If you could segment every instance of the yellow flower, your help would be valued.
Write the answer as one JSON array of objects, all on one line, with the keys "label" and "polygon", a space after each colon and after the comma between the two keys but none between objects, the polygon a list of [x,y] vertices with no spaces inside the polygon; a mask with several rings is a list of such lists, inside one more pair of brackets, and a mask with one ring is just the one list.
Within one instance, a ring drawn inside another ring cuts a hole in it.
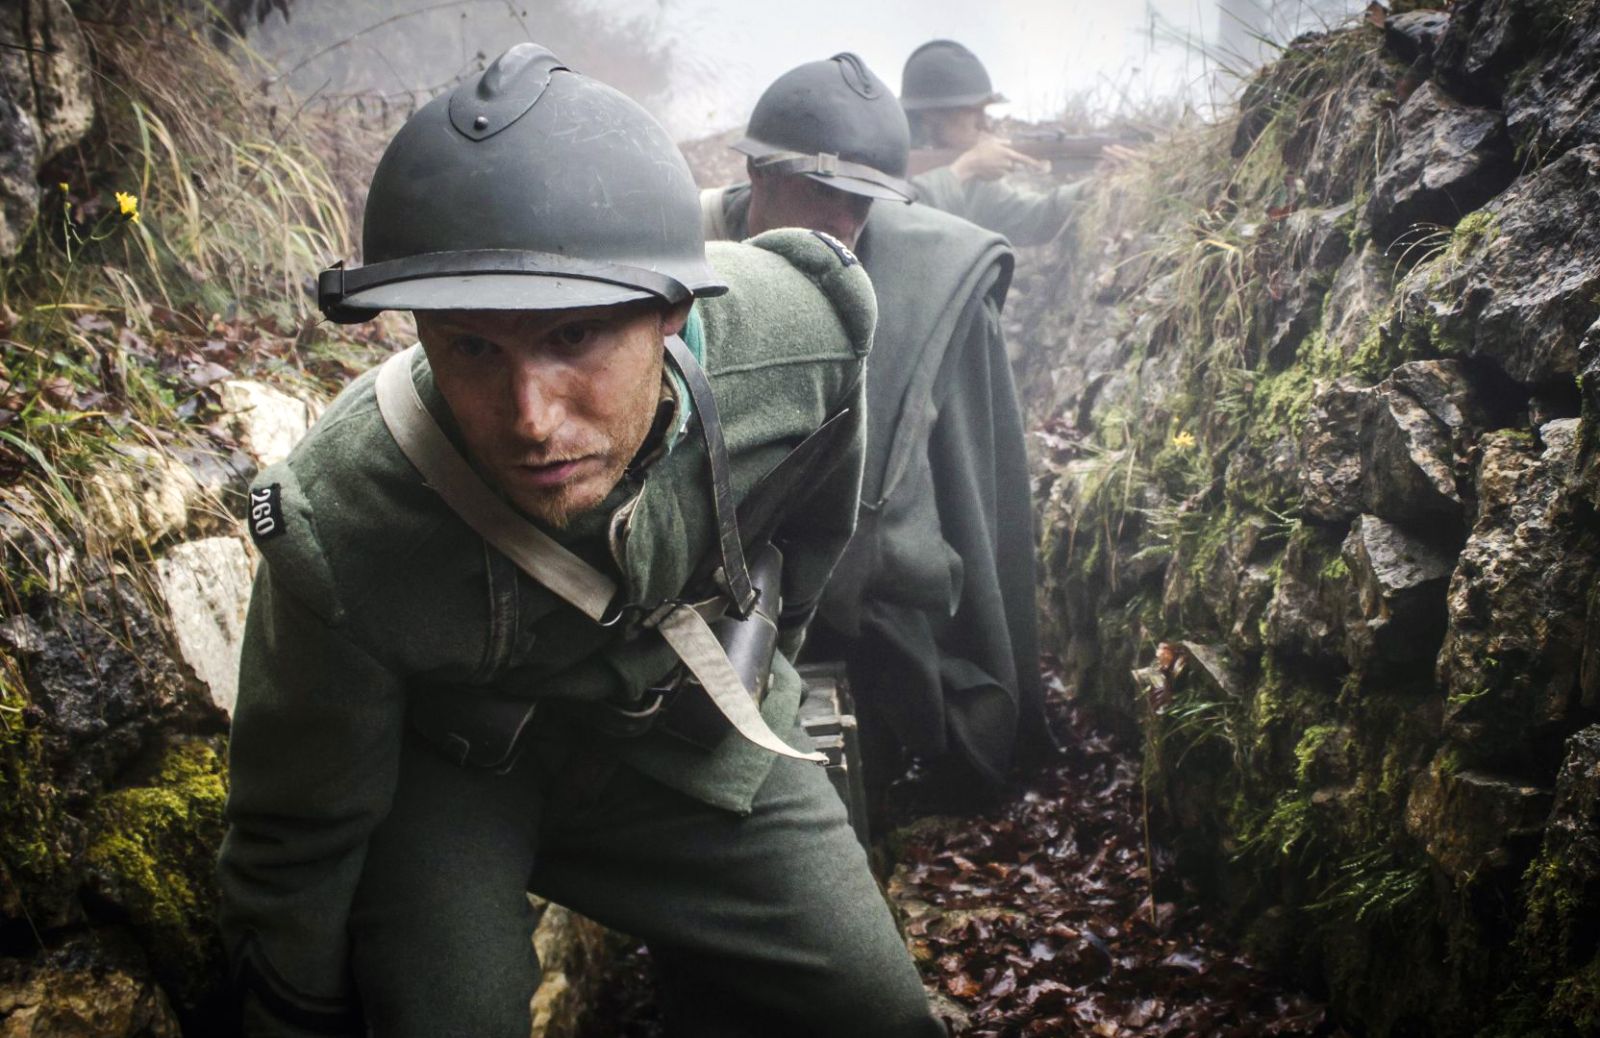
[{"label": "yellow flower", "polygon": [[119,191],[114,193],[122,215],[129,218],[134,223],[139,223],[140,219],[137,196],[126,192]]},{"label": "yellow flower", "polygon": [[63,181],[58,184],[60,191],[64,194],[69,192],[70,186],[68,182]]},{"label": "yellow flower", "polygon": [[1194,435],[1187,431],[1183,431],[1174,435],[1172,439],[1172,445],[1181,450],[1188,450],[1196,446],[1197,441]]}]

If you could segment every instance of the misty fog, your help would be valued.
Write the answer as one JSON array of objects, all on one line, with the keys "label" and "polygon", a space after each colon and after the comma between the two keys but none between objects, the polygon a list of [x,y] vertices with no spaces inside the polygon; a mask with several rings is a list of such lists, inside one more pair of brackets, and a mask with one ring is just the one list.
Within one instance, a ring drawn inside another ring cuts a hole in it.
[{"label": "misty fog", "polygon": [[614,84],[650,108],[679,139],[693,139],[741,124],[763,87],[787,68],[843,50],[856,50],[889,83],[897,88],[904,59],[919,44],[937,36],[961,40],[979,55],[1010,102],[996,113],[1033,121],[1048,120],[1064,110],[1106,119],[1184,103],[1202,112],[1227,99],[1240,74],[1297,33],[1339,22],[1365,6],[1358,0],[990,0],[811,0],[803,4],[749,0],[292,0],[287,21],[277,12],[251,31],[249,43],[278,73],[277,84],[322,104],[352,104],[371,114],[401,114],[516,42],[530,39],[546,45],[574,67]]}]

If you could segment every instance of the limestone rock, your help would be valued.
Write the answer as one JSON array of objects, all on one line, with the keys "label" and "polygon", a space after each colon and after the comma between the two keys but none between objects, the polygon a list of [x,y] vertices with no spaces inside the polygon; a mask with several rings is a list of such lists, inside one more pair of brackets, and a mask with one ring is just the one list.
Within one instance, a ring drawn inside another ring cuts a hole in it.
[{"label": "limestone rock", "polygon": [[1503,116],[1498,110],[1462,105],[1431,82],[1423,84],[1399,107],[1396,143],[1380,172],[1366,213],[1375,241],[1386,246],[1420,227],[1453,226],[1461,217],[1481,207],[1509,184],[1516,174]]},{"label": "limestone rock", "polygon": [[1377,391],[1362,455],[1364,502],[1373,513],[1391,521],[1411,523],[1420,527],[1437,524],[1452,538],[1461,526],[1465,509],[1455,480],[1452,448],[1446,430],[1419,402],[1388,380]]},{"label": "limestone rock", "polygon": [[1390,54],[1408,65],[1423,59],[1431,59],[1450,22],[1449,14],[1440,10],[1420,10],[1389,16],[1383,25],[1385,45]]},{"label": "limestone rock", "polygon": [[610,932],[599,925],[557,904],[543,901],[544,909],[533,938],[542,970],[541,981],[531,1004],[533,1019],[532,1038],[574,1038],[580,1031],[584,1013],[594,1002],[613,950]]},{"label": "limestone rock", "polygon": [[1188,661],[1183,672],[1202,683],[1211,693],[1219,698],[1237,702],[1246,699],[1250,684],[1245,678],[1239,663],[1224,646],[1202,644],[1195,642],[1180,642],[1179,647]]},{"label": "limestone rock", "polygon": [[1600,8],[1593,4],[1572,3],[1552,6],[1550,13],[1556,23],[1544,38],[1558,48],[1530,64],[1531,75],[1516,77],[1505,98],[1508,126],[1521,149],[1541,161],[1548,161],[1567,149],[1587,144],[1600,144],[1600,66],[1595,61],[1595,54],[1600,52]]},{"label": "limestone rock", "polygon": [[1519,0],[1462,0],[1452,7],[1450,23],[1434,49],[1434,64],[1441,81],[1451,92],[1473,103],[1488,105],[1499,105],[1508,80],[1536,48],[1533,44],[1535,6]]},{"label": "limestone rock", "polygon": [[231,714],[237,698],[240,652],[255,563],[245,541],[235,537],[216,537],[177,544],[155,563],[158,583],[169,612],[179,652],[198,679],[206,685],[215,706]]},{"label": "limestone rock", "polygon": [[247,518],[249,485],[258,470],[257,463],[240,449],[207,449],[178,446],[170,450],[171,455],[186,467],[209,500],[216,503],[217,509],[200,509],[191,514],[190,533],[222,533],[231,525],[230,518],[240,519]]},{"label": "limestone rock", "polygon": [[1438,760],[1414,782],[1406,807],[1405,825],[1408,832],[1423,843],[1429,856],[1460,885],[1480,876],[1481,872],[1519,868],[1525,865],[1550,812],[1552,791],[1512,778],[1476,771],[1448,772]]},{"label": "limestone rock", "polygon": [[188,682],[166,649],[172,643],[163,618],[152,611],[129,574],[115,572],[77,588],[72,596],[53,597],[39,621],[46,638],[21,660],[33,704],[41,714],[38,729],[61,791],[74,795],[98,793],[166,727],[178,723],[192,704]]},{"label": "limestone rock", "polygon": [[1302,209],[1290,214],[1283,222],[1283,245],[1287,266],[1284,272],[1285,288],[1282,299],[1274,305],[1265,343],[1266,352],[1275,368],[1285,367],[1292,359],[1295,350],[1321,319],[1328,280],[1320,274],[1338,269],[1350,253],[1350,238],[1347,224],[1355,204],[1348,203],[1319,209]]},{"label": "limestone rock", "polygon": [[1600,556],[1600,535],[1572,494],[1576,453],[1576,419],[1547,425],[1544,448],[1518,433],[1491,433],[1484,438],[1477,483],[1480,502],[1476,524],[1458,561],[1448,595],[1449,625],[1438,663],[1439,680],[1449,696],[1447,732],[1469,759],[1494,763],[1525,761],[1549,766],[1542,749],[1574,709],[1585,636],[1584,618]]},{"label": "limestone rock", "polygon": [[89,476],[85,483],[84,504],[91,521],[86,532],[91,539],[111,546],[155,543],[186,528],[191,508],[201,500],[201,488],[188,468],[167,454],[142,447],[121,447],[113,460]]},{"label": "limestone rock", "polygon": [[0,7],[0,143],[0,259],[15,256],[39,211],[41,195],[37,180],[40,165],[80,140],[94,122],[92,67],[86,41],[67,0],[15,0]]},{"label": "limestone rock", "polygon": [[1373,662],[1408,663],[1433,660],[1445,629],[1445,596],[1454,561],[1450,556],[1395,525],[1373,515],[1364,515],[1355,522],[1343,547],[1343,556],[1354,580],[1361,617],[1347,628],[1347,652],[1352,668],[1367,671]]},{"label": "limestone rock", "polygon": [[1459,240],[1409,274],[1402,288],[1404,321],[1424,331],[1440,352],[1490,360],[1514,380],[1531,385],[1549,382],[1570,384],[1578,369],[1578,342],[1600,314],[1600,145],[1587,145],[1524,177],[1483,209],[1473,233]]},{"label": "limestone rock", "polygon": [[1348,566],[1340,559],[1338,538],[1329,531],[1309,526],[1296,531],[1289,540],[1279,567],[1277,585],[1263,620],[1265,644],[1279,654],[1341,669],[1345,664],[1343,637],[1347,616],[1355,607]]},{"label": "limestone rock", "polygon": [[39,210],[41,194],[36,175],[39,158],[38,133],[31,116],[13,97],[9,84],[0,76],[0,141],[6,142],[0,149],[0,258],[8,259],[16,254],[23,244]]},{"label": "limestone rock", "polygon": [[1379,317],[1388,311],[1392,297],[1392,261],[1386,259],[1375,245],[1369,241],[1361,251],[1348,255],[1339,266],[1324,301],[1322,328],[1325,349],[1346,360],[1354,357],[1370,335],[1374,334]]},{"label": "limestone rock", "polygon": [[249,380],[229,380],[218,384],[220,400],[226,423],[243,448],[263,467],[282,461],[308,430],[314,418],[311,407],[305,402],[267,385]]},{"label": "limestone rock", "polygon": [[1592,506],[1600,510],[1600,319],[1586,333],[1580,347],[1580,368],[1579,382],[1583,420],[1581,424],[1580,449],[1580,480],[1583,490]]},{"label": "limestone rock", "polygon": [[1326,387],[1313,399],[1300,443],[1301,470],[1300,487],[1305,511],[1311,517],[1330,522],[1349,521],[1364,509],[1362,482],[1362,438],[1376,399],[1376,392],[1353,376],[1347,376]]},{"label": "limestone rock", "polygon": [[[1392,146],[1393,73],[1374,48],[1370,59],[1351,69],[1341,82],[1327,84],[1326,105],[1317,117],[1304,120],[1283,150],[1288,169],[1300,168],[1308,202],[1321,207],[1347,203],[1369,188],[1375,141],[1382,141],[1384,147]],[[1292,79],[1300,74],[1296,60],[1279,61],[1278,72]]]},{"label": "limestone rock", "polygon": [[44,966],[12,960],[0,960],[0,1038],[180,1038],[180,1027],[160,988],[120,970],[64,964]]},{"label": "limestone rock", "polygon": [[87,133],[94,120],[92,61],[86,39],[67,0],[22,0],[0,7],[0,76],[10,87],[12,97],[33,116],[38,131],[41,161],[46,161],[77,142]]},{"label": "limestone rock", "polygon": [[1554,802],[1545,836],[1545,854],[1552,860],[1561,862],[1569,880],[1575,880],[1579,887],[1588,891],[1594,907],[1600,907],[1600,725],[1591,725],[1572,736],[1566,743],[1564,760],[1556,780]]}]

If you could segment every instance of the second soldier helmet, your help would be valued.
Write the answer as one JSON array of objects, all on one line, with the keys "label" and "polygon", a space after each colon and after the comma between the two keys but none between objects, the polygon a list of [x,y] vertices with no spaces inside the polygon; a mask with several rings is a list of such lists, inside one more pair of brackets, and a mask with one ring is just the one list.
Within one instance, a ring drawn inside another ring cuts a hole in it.
[{"label": "second soldier helmet", "polygon": [[706,261],[697,188],[681,154],[663,128],[637,104],[606,84],[569,70],[546,48],[528,42],[511,48],[480,74],[427,104],[407,121],[390,142],[371,180],[363,226],[364,266],[326,270],[319,279],[319,303],[329,319],[344,323],[365,320],[386,309],[551,309],[607,305],[652,297],[671,303],[726,291]]},{"label": "second soldier helmet", "polygon": [[910,202],[916,193],[904,179],[909,158],[910,130],[904,113],[888,87],[853,53],[841,53],[827,60],[806,63],[780,76],[761,96],[751,116],[745,136],[731,146],[751,158],[754,168],[770,173],[803,174],[829,186],[866,197]]},{"label": "second soldier helmet", "polygon": [[989,74],[979,59],[962,44],[949,40],[934,40],[920,46],[908,59],[903,71],[900,103],[907,112],[931,109],[962,108],[1004,102],[1006,98],[994,90]]}]

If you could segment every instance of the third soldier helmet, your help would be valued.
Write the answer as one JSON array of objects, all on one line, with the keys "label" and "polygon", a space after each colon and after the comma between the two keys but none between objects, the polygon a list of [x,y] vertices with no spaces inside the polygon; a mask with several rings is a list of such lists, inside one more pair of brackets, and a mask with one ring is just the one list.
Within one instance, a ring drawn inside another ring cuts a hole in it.
[{"label": "third soldier helmet", "polygon": [[754,168],[774,173],[803,174],[830,187],[866,197],[911,202],[916,191],[904,180],[909,159],[910,133],[905,114],[887,86],[853,53],[841,53],[827,60],[806,63],[782,75],[762,94],[751,116],[746,135],[731,147],[750,157]]},{"label": "third soldier helmet", "polygon": [[1004,102],[1006,98],[994,90],[989,74],[979,59],[962,44],[949,40],[933,40],[917,48],[907,60],[902,77],[901,105],[908,112],[932,109],[962,108]]},{"label": "third soldier helmet", "polygon": [[726,290],[706,261],[697,189],[679,149],[653,117],[614,88],[570,70],[546,48],[528,42],[512,47],[480,74],[428,103],[405,123],[389,144],[371,180],[363,226],[364,266],[325,270],[319,280],[319,303],[330,320],[347,323],[369,319],[381,310],[500,309],[535,310],[608,305],[653,297],[670,304]]}]

